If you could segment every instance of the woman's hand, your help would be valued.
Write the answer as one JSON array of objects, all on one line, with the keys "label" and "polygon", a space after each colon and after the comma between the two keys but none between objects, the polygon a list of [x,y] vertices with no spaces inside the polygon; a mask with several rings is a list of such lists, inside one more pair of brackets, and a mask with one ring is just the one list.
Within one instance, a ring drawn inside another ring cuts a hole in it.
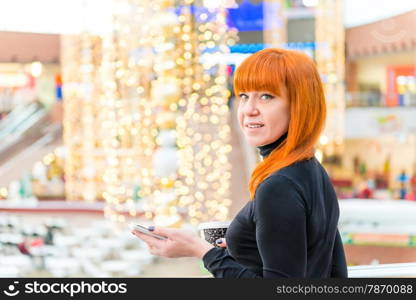
[{"label": "woman's hand", "polygon": [[216,245],[222,248],[226,248],[227,246],[227,244],[225,238],[220,238],[216,240]]},{"label": "woman's hand", "polygon": [[178,229],[162,227],[156,227],[150,226],[149,228],[153,233],[167,237],[169,239],[162,240],[152,237],[140,232],[133,230],[132,233],[145,242],[148,246],[151,254],[170,258],[183,257],[195,257],[202,258],[207,251],[214,247],[214,246],[199,237],[194,231],[187,229]]}]

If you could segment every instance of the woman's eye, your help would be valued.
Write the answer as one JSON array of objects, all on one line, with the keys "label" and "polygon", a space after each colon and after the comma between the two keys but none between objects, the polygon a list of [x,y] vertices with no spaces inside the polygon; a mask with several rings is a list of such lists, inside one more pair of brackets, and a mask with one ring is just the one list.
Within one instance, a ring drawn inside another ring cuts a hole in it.
[{"label": "woman's eye", "polygon": [[249,97],[245,94],[240,94],[239,97],[241,100],[247,100],[248,98]]},{"label": "woman's eye", "polygon": [[275,97],[269,94],[263,94],[261,97],[261,99],[265,100],[269,100],[274,98]]}]

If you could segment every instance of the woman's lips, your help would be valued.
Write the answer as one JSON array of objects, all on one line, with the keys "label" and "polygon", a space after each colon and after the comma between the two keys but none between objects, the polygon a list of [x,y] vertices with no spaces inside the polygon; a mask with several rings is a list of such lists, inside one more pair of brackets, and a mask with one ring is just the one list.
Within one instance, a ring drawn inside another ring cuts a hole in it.
[{"label": "woman's lips", "polygon": [[260,127],[250,127],[246,126],[245,128],[248,132],[253,133],[251,132],[256,132],[262,129],[263,127],[264,129],[264,125]]}]

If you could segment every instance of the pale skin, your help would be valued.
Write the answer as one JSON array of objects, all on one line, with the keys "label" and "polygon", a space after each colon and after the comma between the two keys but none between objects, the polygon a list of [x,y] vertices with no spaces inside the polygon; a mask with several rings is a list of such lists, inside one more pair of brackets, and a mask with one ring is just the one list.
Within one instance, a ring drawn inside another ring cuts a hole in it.
[{"label": "pale skin", "polygon": [[[268,91],[254,91],[250,92],[240,92],[238,96],[239,98],[237,115],[240,127],[243,132],[246,139],[249,144],[256,147],[269,144],[275,141],[287,132],[290,118],[289,105],[285,95],[280,97]],[[253,123],[262,123],[264,126],[260,128],[252,129],[248,128],[246,124]]]},{"label": "pale skin", "polygon": [[[259,146],[266,145],[275,141],[287,131],[290,118],[289,105],[285,96],[281,97],[267,91],[250,91],[246,92],[240,92],[238,96],[238,119],[240,127],[249,144],[253,146]],[[215,246],[200,238],[196,232],[186,229],[178,229],[162,227],[155,227],[153,232],[168,238],[167,240],[160,240],[137,231],[133,230],[132,233],[146,243],[149,248],[150,253],[154,255],[171,258],[186,257],[196,257],[202,259],[207,252]],[[262,126],[258,128],[247,128],[248,123],[260,123]],[[217,245],[224,248],[228,246],[224,238]]]},{"label": "pale skin", "polygon": [[186,257],[193,257],[202,258],[210,249],[214,247],[213,245],[202,239],[193,231],[186,229],[181,229],[161,227],[157,227],[152,231],[155,233],[167,237],[167,240],[160,240],[137,231],[133,230],[132,233],[145,242],[149,248],[150,253],[154,255],[171,258]]}]

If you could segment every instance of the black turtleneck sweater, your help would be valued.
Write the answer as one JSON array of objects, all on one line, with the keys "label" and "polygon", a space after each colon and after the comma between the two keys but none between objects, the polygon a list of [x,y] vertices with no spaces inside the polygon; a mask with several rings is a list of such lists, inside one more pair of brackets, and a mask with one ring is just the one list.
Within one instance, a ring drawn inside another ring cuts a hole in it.
[{"label": "black turtleneck sweater", "polygon": [[[212,248],[203,257],[204,266],[217,278],[273,278],[286,277],[299,278],[304,277],[315,278],[338,277],[347,277],[347,270],[343,246],[337,227],[339,215],[339,208],[337,198],[330,180],[325,170],[314,157],[288,166],[272,174],[261,183],[258,187],[253,201],[249,201],[241,210],[232,221],[225,236],[228,248]],[[284,135],[276,141],[270,144],[258,147],[263,159],[287,137]]]}]

